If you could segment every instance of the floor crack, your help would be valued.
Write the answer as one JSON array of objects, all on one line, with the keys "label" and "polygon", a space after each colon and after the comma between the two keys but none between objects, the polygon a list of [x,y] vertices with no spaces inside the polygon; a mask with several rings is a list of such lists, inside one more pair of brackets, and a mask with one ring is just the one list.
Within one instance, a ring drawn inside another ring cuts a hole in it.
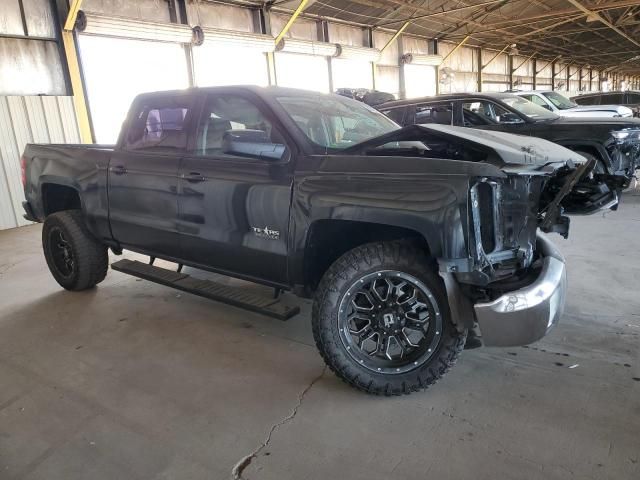
[{"label": "floor crack", "polygon": [[243,471],[250,465],[253,459],[257,457],[260,452],[269,445],[273,435],[277,429],[293,420],[304,400],[305,396],[309,391],[325,374],[327,368],[325,364],[320,374],[311,381],[298,396],[298,401],[289,414],[278,422],[272,425],[268,433],[264,442],[257,447],[254,451],[240,459],[234,466],[232,470],[232,476],[233,480],[241,480]]}]

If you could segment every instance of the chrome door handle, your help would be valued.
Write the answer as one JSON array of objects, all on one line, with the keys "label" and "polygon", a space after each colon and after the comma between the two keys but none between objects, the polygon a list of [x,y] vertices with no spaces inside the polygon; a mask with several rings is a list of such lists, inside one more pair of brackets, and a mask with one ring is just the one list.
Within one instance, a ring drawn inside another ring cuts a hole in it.
[{"label": "chrome door handle", "polygon": [[121,175],[127,173],[127,169],[122,165],[119,165],[112,167],[111,170],[115,175]]}]

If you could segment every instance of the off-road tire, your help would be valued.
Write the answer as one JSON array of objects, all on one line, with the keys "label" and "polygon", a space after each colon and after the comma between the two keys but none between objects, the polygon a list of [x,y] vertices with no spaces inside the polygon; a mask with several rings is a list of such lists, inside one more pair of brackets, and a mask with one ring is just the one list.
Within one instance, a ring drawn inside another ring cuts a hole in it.
[{"label": "off-road tire", "polygon": [[[81,210],[66,210],[54,213],[46,217],[42,232],[42,239],[44,254],[49,268],[56,281],[66,290],[79,291],[91,288],[105,279],[108,268],[108,252],[107,247],[97,241],[87,228]],[[69,246],[75,266],[70,273],[65,275],[57,265],[53,257],[52,232],[62,232],[66,242]]]},{"label": "off-road tire", "polygon": [[[407,241],[396,241],[365,244],[347,252],[334,262],[322,278],[317,289],[312,312],[312,325],[315,342],[325,362],[336,375],[350,385],[369,394],[388,396],[406,394],[425,389],[437,382],[456,362],[465,345],[467,330],[458,331],[452,322],[443,282],[438,275],[435,263],[418,247]],[[378,373],[362,366],[348,353],[339,333],[338,318],[339,305],[346,291],[363,276],[379,270],[393,270],[406,273],[417,278],[431,290],[442,316],[442,334],[433,355],[415,369],[400,373]]]}]

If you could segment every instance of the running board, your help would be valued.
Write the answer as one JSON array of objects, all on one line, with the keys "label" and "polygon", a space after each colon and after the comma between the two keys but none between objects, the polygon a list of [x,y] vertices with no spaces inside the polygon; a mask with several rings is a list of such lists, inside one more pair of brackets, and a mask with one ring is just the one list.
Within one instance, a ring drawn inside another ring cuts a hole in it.
[{"label": "running board", "polygon": [[276,299],[254,294],[248,293],[242,288],[223,285],[209,280],[196,279],[186,274],[131,260],[124,259],[111,264],[112,269],[137,277],[210,299],[262,314],[282,320],[287,320],[300,312],[300,307],[283,305]]}]

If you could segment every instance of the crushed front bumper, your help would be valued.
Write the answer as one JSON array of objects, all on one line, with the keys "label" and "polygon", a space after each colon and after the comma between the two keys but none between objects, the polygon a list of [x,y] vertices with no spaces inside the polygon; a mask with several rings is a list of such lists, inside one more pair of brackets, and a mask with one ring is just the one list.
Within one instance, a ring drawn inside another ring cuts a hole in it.
[{"label": "crushed front bumper", "polygon": [[537,279],[531,284],[523,288],[504,294],[491,302],[475,304],[473,308],[485,346],[518,346],[532,343],[540,339],[557,323],[563,312],[565,303],[567,286],[565,263],[564,257],[546,237],[539,233],[537,240],[537,250],[542,255],[543,266]]}]

